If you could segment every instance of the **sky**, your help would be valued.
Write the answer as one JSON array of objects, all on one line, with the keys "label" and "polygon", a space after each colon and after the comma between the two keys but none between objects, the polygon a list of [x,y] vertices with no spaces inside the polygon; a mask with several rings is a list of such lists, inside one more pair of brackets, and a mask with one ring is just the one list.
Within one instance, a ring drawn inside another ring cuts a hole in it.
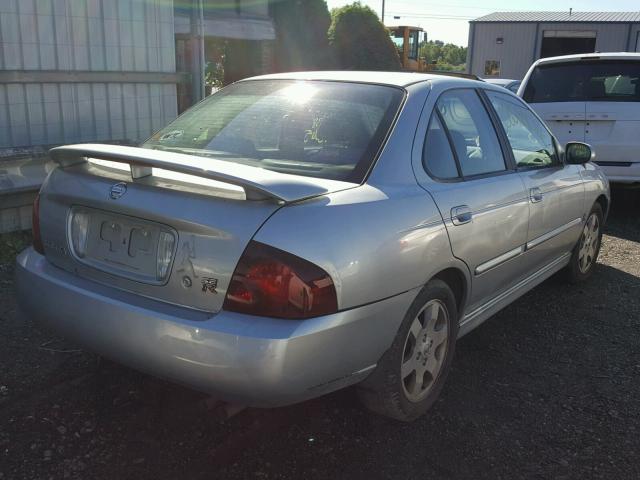
[{"label": "sky", "polygon": [[[432,2],[428,0],[385,0],[385,25],[404,25],[419,26],[425,29],[429,40],[439,40],[464,46],[468,44],[468,24],[469,20],[497,11],[568,11],[571,7],[575,11],[636,11],[640,8],[638,0],[610,0],[604,5],[602,0],[583,0],[579,1],[559,0],[487,0],[483,2],[463,0],[436,0]],[[382,0],[361,0],[361,3],[369,6],[381,15]],[[326,0],[330,9],[352,3],[354,0]],[[400,19],[393,18],[398,15]]]}]

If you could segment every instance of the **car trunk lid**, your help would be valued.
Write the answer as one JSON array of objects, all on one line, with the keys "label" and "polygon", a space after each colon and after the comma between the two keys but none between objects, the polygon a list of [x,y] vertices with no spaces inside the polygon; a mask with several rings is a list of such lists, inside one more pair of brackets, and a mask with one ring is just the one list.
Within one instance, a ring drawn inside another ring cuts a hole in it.
[{"label": "car trunk lid", "polygon": [[565,144],[571,141],[577,141],[584,142],[585,138],[586,117],[585,108],[585,102],[554,102],[552,103],[532,103],[530,105],[548,126],[561,144]]},{"label": "car trunk lid", "polygon": [[[51,156],[61,166],[52,172],[40,192],[40,226],[46,256],[51,263],[85,278],[162,301],[210,312],[217,312],[222,306],[226,290],[236,265],[246,246],[259,228],[276,210],[289,203],[357,186],[352,183],[297,176],[211,159],[138,148],[107,145],[79,145],[52,149]],[[81,248],[76,243],[81,223],[76,221],[81,216],[84,220],[87,233]],[[168,258],[168,270],[164,277],[158,269],[158,258]]]}]

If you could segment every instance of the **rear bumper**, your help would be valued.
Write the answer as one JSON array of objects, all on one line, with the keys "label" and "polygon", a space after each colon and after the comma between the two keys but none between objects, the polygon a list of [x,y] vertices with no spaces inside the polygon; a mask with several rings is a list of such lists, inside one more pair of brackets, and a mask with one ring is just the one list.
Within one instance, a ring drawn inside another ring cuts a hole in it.
[{"label": "rear bumper", "polygon": [[640,162],[631,163],[631,166],[611,166],[606,164],[606,162],[599,162],[598,164],[607,177],[610,182],[615,183],[633,183],[640,182]]},{"label": "rear bumper", "polygon": [[410,291],[380,302],[331,315],[300,321],[291,321],[249,316],[223,311],[211,316],[148,299],[82,279],[53,266],[30,247],[17,257],[16,282],[19,304],[25,313],[90,350],[139,370],[210,393],[222,399],[250,406],[279,406],[303,401],[358,382],[365,378],[391,343],[402,319],[417,291]]}]

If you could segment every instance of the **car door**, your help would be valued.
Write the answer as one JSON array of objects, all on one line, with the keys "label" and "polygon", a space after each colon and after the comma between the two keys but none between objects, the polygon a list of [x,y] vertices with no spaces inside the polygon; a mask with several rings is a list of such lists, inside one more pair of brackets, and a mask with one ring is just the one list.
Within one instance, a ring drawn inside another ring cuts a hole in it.
[{"label": "car door", "polygon": [[522,181],[508,161],[484,102],[475,89],[455,89],[442,93],[431,114],[422,150],[422,164],[431,180],[427,187],[442,214],[449,236],[453,254],[467,264],[472,275],[472,283],[468,306],[469,312],[503,292],[522,275],[517,260],[524,250],[529,216],[528,202]]},{"label": "car door", "polygon": [[523,101],[516,97],[498,92],[486,90],[486,95],[499,118],[509,142],[518,172],[526,187],[530,204],[530,210],[525,259],[529,269],[539,269],[566,253],[571,251],[580,234],[585,210],[584,199],[584,186],[580,171],[585,167],[578,165],[565,165],[560,156],[556,142],[548,130]]}]

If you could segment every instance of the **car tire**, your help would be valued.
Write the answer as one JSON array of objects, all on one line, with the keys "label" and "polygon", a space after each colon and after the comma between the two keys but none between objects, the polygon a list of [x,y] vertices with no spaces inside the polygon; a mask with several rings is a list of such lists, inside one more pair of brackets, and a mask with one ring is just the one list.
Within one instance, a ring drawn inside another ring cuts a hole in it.
[{"label": "car tire", "polygon": [[566,269],[566,276],[570,283],[580,283],[585,281],[592,275],[601,246],[603,219],[603,211],[600,204],[596,202],[593,206],[582,229],[579,240],[574,248],[570,262]]},{"label": "car tire", "polygon": [[357,387],[358,395],[365,407],[374,412],[401,421],[411,421],[426,413],[437,399],[445,382],[454,354],[458,328],[458,315],[455,297],[450,287],[444,282],[435,278],[423,288],[407,311],[397,334],[391,346],[382,357],[373,373]]}]

